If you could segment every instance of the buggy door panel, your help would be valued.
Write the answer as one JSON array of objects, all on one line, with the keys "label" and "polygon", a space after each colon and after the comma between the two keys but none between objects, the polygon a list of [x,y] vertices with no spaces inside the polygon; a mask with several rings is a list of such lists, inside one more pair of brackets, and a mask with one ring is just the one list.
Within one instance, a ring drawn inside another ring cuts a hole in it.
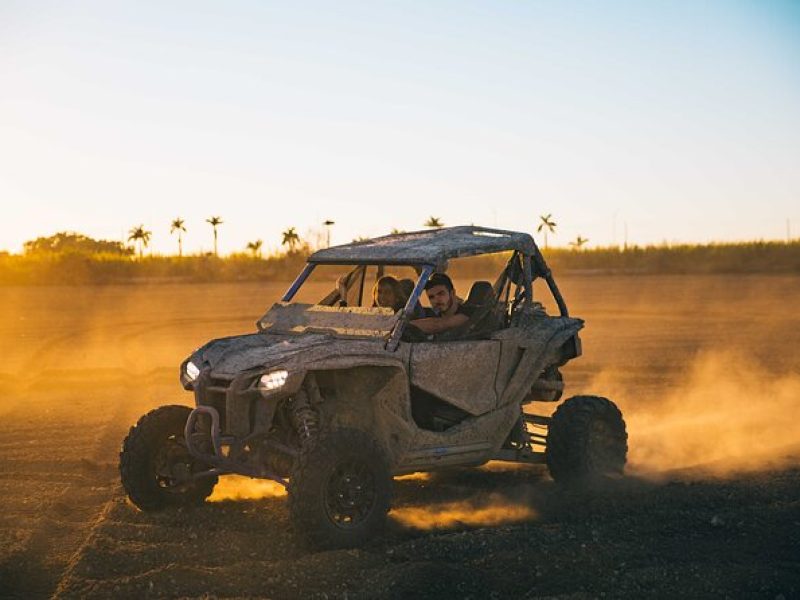
[{"label": "buggy door panel", "polygon": [[498,342],[501,346],[496,379],[495,384],[495,389],[498,399],[501,398],[509,382],[519,366],[525,349],[521,347],[518,339],[510,338],[512,339],[503,339]]},{"label": "buggy door panel", "polygon": [[410,367],[410,383],[415,386],[475,416],[480,415],[495,409],[498,396],[495,385],[497,369],[500,358],[501,342],[492,340],[476,341],[429,343],[412,344]]}]

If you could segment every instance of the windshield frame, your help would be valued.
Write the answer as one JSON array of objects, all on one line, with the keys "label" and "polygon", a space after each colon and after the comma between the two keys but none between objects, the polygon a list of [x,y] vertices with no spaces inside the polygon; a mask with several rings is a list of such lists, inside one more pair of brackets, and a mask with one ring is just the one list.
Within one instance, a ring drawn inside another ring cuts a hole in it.
[{"label": "windshield frame", "polygon": [[[307,262],[301,272],[282,297],[282,302],[290,302],[311,274],[317,265],[332,265],[362,267],[377,266],[380,270],[381,266],[408,266],[420,271],[414,288],[387,339],[386,349],[392,351],[399,345],[402,334],[424,290],[425,285],[430,277],[437,270],[437,265],[426,263],[401,263],[382,261],[345,261],[333,263],[334,262]],[[511,260],[519,260],[522,273],[520,287],[524,294],[522,299],[527,307],[533,304],[533,280],[538,277],[544,278],[563,318],[569,316],[565,302],[541,254],[531,255],[521,251],[514,251]],[[363,293],[364,277],[362,273],[360,284]],[[507,273],[504,268],[501,278]]]},{"label": "windshield frame", "polygon": [[[394,350],[399,343],[402,333],[423,293],[425,285],[435,269],[435,265],[427,264],[409,264],[404,266],[421,269],[413,290],[408,299],[388,337],[387,344],[387,350]],[[308,262],[295,280],[286,291],[281,299],[282,302],[290,303],[305,282],[318,264],[330,264],[323,263]],[[382,263],[362,263],[342,263],[341,267],[352,265],[356,267],[380,266],[389,266]],[[363,288],[363,277],[361,277],[361,284]]]},{"label": "windshield frame", "polygon": [[[353,281],[358,285],[358,302],[360,306],[363,300],[366,276],[366,269],[370,267],[378,267],[378,279],[383,273],[384,266],[404,266],[414,268],[418,273],[414,289],[405,306],[405,311],[415,305],[411,300],[418,301],[425,283],[435,269],[435,265],[425,264],[398,264],[372,261],[370,262],[348,263],[324,263],[308,262],[295,280],[281,298],[281,302],[291,302],[301,288],[317,266],[351,266],[356,267],[347,274],[352,274],[360,268],[365,271]],[[423,276],[426,270],[430,271],[423,281]],[[328,294],[336,293],[335,289]]]}]

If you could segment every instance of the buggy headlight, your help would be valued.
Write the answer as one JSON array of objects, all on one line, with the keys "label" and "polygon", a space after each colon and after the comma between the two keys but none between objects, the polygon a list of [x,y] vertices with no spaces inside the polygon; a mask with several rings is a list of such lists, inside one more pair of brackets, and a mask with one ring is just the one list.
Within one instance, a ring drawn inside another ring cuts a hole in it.
[{"label": "buggy headlight", "polygon": [[284,370],[278,370],[262,375],[259,381],[259,387],[266,390],[275,390],[285,385],[288,375],[288,371]]},{"label": "buggy headlight", "polygon": [[186,376],[189,381],[194,381],[200,375],[200,370],[193,362],[190,361],[186,363],[185,371]]}]

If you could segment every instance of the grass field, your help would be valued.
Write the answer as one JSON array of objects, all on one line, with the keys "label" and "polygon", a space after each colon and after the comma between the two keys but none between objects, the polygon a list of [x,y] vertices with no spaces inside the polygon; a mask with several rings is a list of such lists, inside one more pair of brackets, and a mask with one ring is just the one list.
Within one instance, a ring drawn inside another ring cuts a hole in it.
[{"label": "grass field", "polygon": [[[88,248],[66,248],[58,251],[34,250],[18,255],[0,252],[0,286],[13,285],[100,284],[156,282],[163,283],[190,282],[194,283],[291,280],[299,271],[311,249],[307,247],[292,253],[271,255],[263,258],[240,253],[218,258],[211,255],[172,256],[146,255],[135,260],[131,255],[96,251],[92,245]],[[546,248],[541,250],[550,267],[560,274],[737,274],[800,274],[800,240],[786,241],[757,241],[733,243],[677,244],[619,247],[593,247],[581,250],[567,247]],[[501,253],[451,261],[450,275],[474,278],[499,272],[509,255]]]},{"label": "grass field", "polygon": [[178,364],[190,351],[210,338],[254,330],[254,323],[286,286],[260,283],[81,287],[0,287],[0,342],[5,350],[0,379],[0,596],[21,598],[66,597],[200,597],[204,594],[279,598],[306,597],[574,597],[655,595],[789,597],[800,596],[800,423],[797,402],[800,397],[800,280],[795,276],[660,276],[560,277],[559,282],[573,314],[585,319],[584,356],[564,368],[568,396],[585,392],[610,396],[623,408],[630,434],[629,475],[615,487],[589,492],[565,492],[556,488],[542,469],[496,466],[439,476],[421,475],[399,479],[388,535],[357,551],[312,553],[297,545],[287,527],[285,499],[276,487],[233,478],[223,481],[211,502],[198,510],[142,514],[124,500],[116,472],[117,451],[128,428],[143,412],[162,404],[192,402],[178,384]]}]

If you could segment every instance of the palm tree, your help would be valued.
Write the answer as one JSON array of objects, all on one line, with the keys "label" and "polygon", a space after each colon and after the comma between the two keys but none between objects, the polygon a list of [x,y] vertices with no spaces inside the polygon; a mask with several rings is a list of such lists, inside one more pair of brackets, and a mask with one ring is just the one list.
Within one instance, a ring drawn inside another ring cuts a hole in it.
[{"label": "palm tree", "polygon": [[544,232],[544,246],[546,250],[548,246],[548,230],[550,233],[554,233],[556,224],[552,219],[552,214],[548,214],[544,216],[540,216],[540,223],[537,229],[537,233]]},{"label": "palm tree", "polygon": [[152,232],[145,230],[144,225],[140,225],[129,230],[129,236],[128,241],[133,241],[134,243],[138,243],[139,249],[139,257],[141,260],[143,253],[143,248],[148,246]]},{"label": "palm tree", "polygon": [[440,228],[444,227],[444,223],[437,217],[431,216],[424,224],[425,227],[434,228]]},{"label": "palm tree", "polygon": [[218,236],[217,227],[223,223],[221,217],[213,216],[205,221],[213,227],[214,243],[214,255],[218,257],[218,253],[217,244]]},{"label": "palm tree", "polygon": [[586,238],[584,238],[580,235],[578,235],[576,239],[568,244],[570,245],[577,249],[581,249],[589,240]]},{"label": "palm tree", "polygon": [[289,245],[289,253],[294,253],[297,245],[299,244],[300,240],[299,236],[296,231],[294,227],[291,227],[283,232],[282,233],[283,238],[282,241],[282,245]]},{"label": "palm tree", "polygon": [[180,218],[176,218],[171,222],[171,226],[170,233],[172,234],[178,231],[178,237],[179,257],[182,256],[182,234],[187,231],[184,224],[184,220]]},{"label": "palm tree", "polygon": [[252,252],[254,258],[260,258],[261,252],[260,250],[262,245],[263,241],[259,239],[254,241],[247,243],[246,248]]},{"label": "palm tree", "polygon": [[323,222],[323,224],[327,230],[327,242],[326,247],[330,247],[331,226],[335,224],[336,223],[332,220],[329,219]]},{"label": "palm tree", "polygon": [[390,233],[393,235],[397,235],[406,233],[405,231],[395,227],[394,229],[393,227]]}]

